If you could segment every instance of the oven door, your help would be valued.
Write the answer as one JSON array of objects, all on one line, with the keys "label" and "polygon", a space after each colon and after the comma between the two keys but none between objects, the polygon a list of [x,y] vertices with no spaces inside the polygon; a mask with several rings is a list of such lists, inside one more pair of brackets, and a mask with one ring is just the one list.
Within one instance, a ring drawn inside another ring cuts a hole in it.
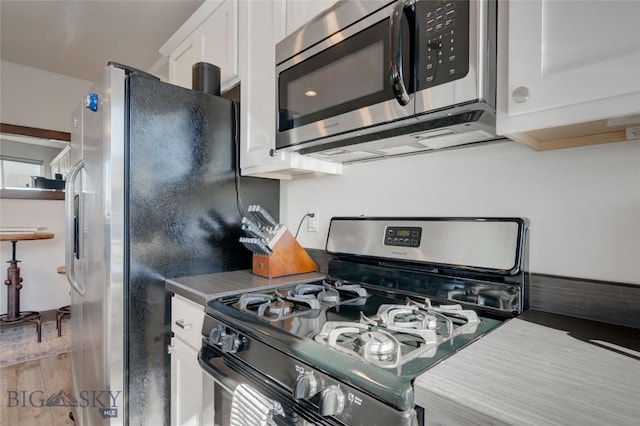
[{"label": "oven door", "polygon": [[[276,48],[278,57],[286,58],[276,67],[277,79],[277,128],[276,147],[296,150],[319,144],[317,140],[352,131],[393,122],[410,117],[414,114],[414,103],[412,98],[414,73],[413,42],[411,35],[414,31],[413,5],[404,7],[404,2],[391,3],[361,20],[362,8],[371,7],[375,2],[339,2],[334,8],[278,44]],[[331,33],[331,26],[336,22],[346,25],[336,33]],[[301,52],[300,43],[311,45]],[[350,21],[356,22],[346,27]]]},{"label": "oven door", "polygon": [[240,385],[248,385],[255,390],[262,396],[273,402],[276,409],[267,424],[288,426],[333,425],[338,426],[344,424],[334,419],[320,416],[316,411],[314,407],[304,401],[296,401],[286,393],[269,377],[210,346],[204,345],[198,355],[199,363],[206,373],[203,388],[203,424],[219,426],[230,426],[234,409],[249,409],[252,407],[243,407],[240,400],[235,402],[240,406],[234,408],[234,397]]}]

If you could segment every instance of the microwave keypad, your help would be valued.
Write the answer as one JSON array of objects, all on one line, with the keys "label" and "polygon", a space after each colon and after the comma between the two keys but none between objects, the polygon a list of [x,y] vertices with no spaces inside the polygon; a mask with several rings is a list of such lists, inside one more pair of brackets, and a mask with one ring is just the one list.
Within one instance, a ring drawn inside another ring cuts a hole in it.
[{"label": "microwave keypad", "polygon": [[385,230],[384,244],[388,246],[413,247],[419,247],[420,245],[422,228],[418,227],[387,227]]},{"label": "microwave keypad", "polygon": [[419,74],[418,91],[462,78],[468,73],[469,67],[469,5],[467,1],[437,1],[433,2],[416,2],[416,12],[419,25]]}]

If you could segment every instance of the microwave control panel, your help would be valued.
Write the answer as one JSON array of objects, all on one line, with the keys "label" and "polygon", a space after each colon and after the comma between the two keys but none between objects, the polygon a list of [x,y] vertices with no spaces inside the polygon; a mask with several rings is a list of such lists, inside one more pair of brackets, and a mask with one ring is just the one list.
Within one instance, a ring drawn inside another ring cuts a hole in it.
[{"label": "microwave control panel", "polygon": [[460,79],[467,75],[469,70],[469,1],[439,1],[430,1],[416,2],[416,14],[418,37],[418,84],[417,91]]},{"label": "microwave control panel", "polygon": [[418,227],[406,227],[390,226],[385,229],[384,245],[388,246],[411,247],[420,247],[422,228]]}]

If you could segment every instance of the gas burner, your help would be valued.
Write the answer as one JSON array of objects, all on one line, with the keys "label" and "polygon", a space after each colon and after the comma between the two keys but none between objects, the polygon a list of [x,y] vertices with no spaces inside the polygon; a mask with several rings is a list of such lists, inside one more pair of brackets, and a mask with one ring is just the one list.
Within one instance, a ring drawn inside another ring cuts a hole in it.
[{"label": "gas burner", "polygon": [[312,296],[310,299],[304,295],[294,297],[284,296],[276,290],[273,294],[253,293],[249,293],[241,295],[238,303],[240,310],[254,314],[260,318],[268,321],[285,319],[290,317],[311,314],[318,311],[319,307],[319,302]]},{"label": "gas burner", "polygon": [[381,305],[377,314],[381,321],[387,326],[395,327],[405,329],[434,330],[436,327],[437,317],[415,306],[397,305]]},{"label": "gas burner", "polygon": [[300,284],[291,290],[287,299],[304,303],[308,303],[312,309],[320,309],[320,304],[332,306],[338,305],[343,303],[352,304],[363,304],[368,294],[366,289],[357,284],[350,284],[346,285],[341,281],[337,280],[335,281],[325,280],[320,284]]},{"label": "gas burner", "polygon": [[[386,322],[386,326],[392,329],[402,330],[407,326],[411,325],[411,322],[400,323],[394,320],[396,316],[392,313],[397,310],[402,314],[404,310],[409,309],[419,317],[418,311],[423,312],[427,315],[427,323],[435,326],[429,330],[438,331],[437,339],[439,343],[450,340],[454,335],[475,333],[480,321],[476,312],[472,310],[463,310],[461,305],[457,304],[447,304],[436,306],[431,306],[431,301],[426,297],[422,303],[407,298],[405,305],[380,305],[376,318]],[[437,326],[437,319],[445,326],[446,330],[436,330]]]},{"label": "gas burner", "polygon": [[324,324],[321,331],[314,337],[315,341],[342,352],[384,368],[396,368],[416,358],[432,357],[436,354],[438,346],[450,340],[457,335],[475,333],[479,320],[475,311],[463,310],[460,305],[443,305],[436,307],[432,306],[430,300],[425,298],[421,303],[407,298],[405,305],[383,304],[379,306],[377,314],[369,317],[360,311],[360,322],[349,322],[331,321]]},{"label": "gas burner", "polygon": [[[356,295],[360,298],[364,298],[368,296],[368,293],[366,289],[362,287],[358,284],[345,284],[340,280],[335,280],[332,285],[337,291],[342,292],[347,292],[352,293]],[[332,284],[327,281],[330,285]]]},{"label": "gas burner", "polygon": [[249,311],[251,307],[257,304],[263,304],[272,300],[274,296],[266,294],[258,293],[247,293],[241,295],[239,302],[240,308],[243,311]]},{"label": "gas burner", "polygon": [[368,331],[360,334],[354,341],[354,350],[367,359],[375,358],[381,360],[389,359],[393,356],[398,344],[397,340],[387,333],[380,331]]},{"label": "gas burner", "polygon": [[299,296],[310,295],[314,297],[317,293],[321,291],[325,288],[323,285],[313,284],[299,284],[290,292],[290,296]]},{"label": "gas burner", "polygon": [[[324,324],[321,331],[314,337],[315,341],[338,351],[383,368],[392,368],[400,366],[407,361],[403,355],[403,351],[409,346],[400,341],[397,336],[381,328],[360,323],[340,322],[328,322]],[[420,338],[411,338],[415,341]]]},{"label": "gas burner", "polygon": [[276,316],[280,318],[291,314],[294,307],[294,305],[292,302],[279,299],[274,301],[267,304],[262,305],[259,310],[259,315],[270,316]]},{"label": "gas burner", "polygon": [[340,303],[340,293],[335,289],[325,288],[317,295],[318,299],[323,303],[331,305],[336,305]]},{"label": "gas burner", "polygon": [[301,303],[306,304],[312,309],[320,309],[320,302],[316,296],[316,294],[324,288],[320,285],[308,284],[299,284],[291,291],[287,297],[287,299],[293,301]]},{"label": "gas burner", "polygon": [[[360,312],[360,322],[372,326],[376,326],[392,332],[396,335],[404,335],[404,340],[419,340],[418,344],[438,344],[438,337],[436,331],[436,317],[429,315],[416,309],[410,309],[403,305],[382,305],[379,309],[378,315],[370,318]],[[395,320],[398,315],[404,316],[404,319]]]}]

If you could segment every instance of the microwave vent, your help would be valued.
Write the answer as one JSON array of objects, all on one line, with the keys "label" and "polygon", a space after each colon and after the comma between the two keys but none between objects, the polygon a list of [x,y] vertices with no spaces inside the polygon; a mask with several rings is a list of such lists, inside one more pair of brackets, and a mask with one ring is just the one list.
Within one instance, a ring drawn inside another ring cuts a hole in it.
[{"label": "microwave vent", "polygon": [[438,135],[428,135],[424,138],[418,138],[417,142],[430,149],[438,149],[451,147],[468,144],[481,141],[485,141],[495,137],[494,135],[482,130],[478,130],[465,133],[454,133],[452,132],[448,134]]},{"label": "microwave vent", "polygon": [[312,155],[313,157],[324,160],[338,162],[347,163],[354,162],[371,160],[383,157],[383,154],[359,150],[355,151],[343,150],[335,149],[335,150],[320,152]]},{"label": "microwave vent", "polygon": [[396,146],[385,148],[378,149],[386,155],[398,155],[405,154],[414,153],[425,149],[422,147],[418,147],[410,145],[399,145],[401,146]]},{"label": "microwave vent", "polygon": [[444,128],[442,129],[433,130],[412,134],[411,137],[418,139],[427,139],[434,138],[455,133],[454,130],[448,128]]}]

